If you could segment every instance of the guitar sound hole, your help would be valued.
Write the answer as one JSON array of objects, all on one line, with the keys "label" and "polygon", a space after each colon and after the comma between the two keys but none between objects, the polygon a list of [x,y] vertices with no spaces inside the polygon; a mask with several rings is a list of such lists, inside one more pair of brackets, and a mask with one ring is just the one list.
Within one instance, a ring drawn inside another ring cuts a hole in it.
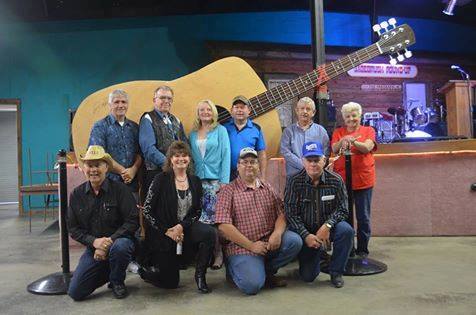
[{"label": "guitar sound hole", "polygon": [[225,122],[231,118],[231,116],[228,110],[225,108],[217,104],[216,105],[218,113],[219,121],[219,122],[223,124]]}]

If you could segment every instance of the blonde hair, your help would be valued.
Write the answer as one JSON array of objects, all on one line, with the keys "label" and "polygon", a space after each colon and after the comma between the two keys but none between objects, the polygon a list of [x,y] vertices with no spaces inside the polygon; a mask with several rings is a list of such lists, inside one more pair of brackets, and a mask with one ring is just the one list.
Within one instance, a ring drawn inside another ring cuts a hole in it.
[{"label": "blonde hair", "polygon": [[351,112],[357,111],[359,118],[362,114],[362,109],[361,105],[355,102],[348,102],[342,106],[341,111],[342,115],[344,115]]},{"label": "blonde hair", "polygon": [[202,103],[203,103],[207,104],[210,108],[212,112],[212,118],[211,129],[213,129],[217,127],[218,123],[218,111],[215,104],[210,100],[202,100],[197,103],[197,113],[193,123],[193,130],[196,131],[201,127],[201,121],[198,114],[198,106]]},{"label": "blonde hair", "polygon": [[302,97],[304,98],[299,99],[298,103],[303,103],[307,104],[311,106],[314,112],[316,110],[315,103],[311,98],[306,96],[307,97]]}]

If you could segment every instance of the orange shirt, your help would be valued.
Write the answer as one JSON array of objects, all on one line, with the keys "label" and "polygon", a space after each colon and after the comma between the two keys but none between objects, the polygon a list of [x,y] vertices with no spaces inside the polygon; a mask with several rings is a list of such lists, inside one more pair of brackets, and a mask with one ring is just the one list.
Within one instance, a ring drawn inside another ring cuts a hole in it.
[{"label": "orange shirt", "polygon": [[[350,132],[344,127],[336,128],[332,136],[331,146],[345,136],[350,135],[356,138],[358,142],[363,142],[368,139],[372,140],[376,144],[371,152],[365,154],[358,151],[353,145],[351,149],[352,155],[351,159],[352,165],[352,186],[353,190],[370,188],[374,186],[375,182],[375,161],[372,153],[377,150],[377,146],[375,138],[375,132],[372,127],[364,126],[360,126],[356,131]],[[343,154],[334,164],[334,171],[338,173],[342,177],[345,183],[345,157]]]}]

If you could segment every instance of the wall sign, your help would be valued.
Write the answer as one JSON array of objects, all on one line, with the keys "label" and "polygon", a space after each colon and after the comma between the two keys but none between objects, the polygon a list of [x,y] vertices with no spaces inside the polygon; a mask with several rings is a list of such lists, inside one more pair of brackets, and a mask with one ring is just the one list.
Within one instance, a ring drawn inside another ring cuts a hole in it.
[{"label": "wall sign", "polygon": [[348,71],[348,74],[353,77],[372,77],[395,78],[413,78],[417,76],[418,71],[416,66],[412,65],[397,65],[393,66],[389,64],[375,64],[365,63]]},{"label": "wall sign", "polygon": [[362,84],[361,86],[361,90],[364,91],[391,91],[400,92],[402,89],[402,85],[400,84]]}]

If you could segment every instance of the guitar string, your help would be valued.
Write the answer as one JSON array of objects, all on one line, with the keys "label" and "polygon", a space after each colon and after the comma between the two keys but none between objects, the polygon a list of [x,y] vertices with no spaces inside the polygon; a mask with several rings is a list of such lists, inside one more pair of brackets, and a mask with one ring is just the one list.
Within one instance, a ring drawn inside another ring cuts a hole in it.
[{"label": "guitar string", "polygon": [[[311,72],[299,77],[284,84],[278,86],[268,91],[262,93],[250,99],[251,102],[255,98],[258,102],[258,104],[254,104],[254,111],[259,113],[258,115],[275,107],[270,101],[268,94],[271,94],[276,103],[275,91],[277,92],[280,98],[280,102],[284,102],[289,99],[295,96],[290,86],[293,82],[297,89],[297,83],[298,78],[301,83],[302,87],[307,90],[319,85],[319,82],[313,84],[314,81],[319,79],[319,68]],[[367,60],[371,59],[380,54],[377,48],[374,54],[370,55],[371,50],[377,46],[374,44],[370,46],[350,54],[346,56],[349,61],[344,58],[335,61],[329,64],[325,65],[326,73],[329,73],[331,78],[342,72],[346,72],[345,68],[349,67],[353,68],[362,63],[359,55],[365,52],[368,56]],[[305,84],[301,81],[305,75],[314,77],[308,78],[311,82],[309,87]],[[332,70],[336,62],[339,62],[343,71]],[[384,45],[395,37],[393,37],[387,39],[383,39],[378,42]],[[283,98],[279,92],[279,88],[281,88],[286,97],[283,101]],[[353,64],[352,60],[357,60],[357,65]],[[265,103],[265,107],[261,105],[261,102]],[[288,92],[287,93],[285,85],[287,85]],[[287,94],[290,93],[291,97]],[[257,110],[258,106],[260,110]],[[300,94],[298,90],[298,94]]]},{"label": "guitar string", "polygon": [[[356,66],[353,61],[357,64],[362,62],[361,58],[363,58],[358,55],[363,55],[364,51],[369,57],[367,60],[372,58],[378,55],[378,53],[372,54],[374,56],[370,57],[370,51],[371,46],[360,50],[345,57],[341,59],[331,63],[324,66],[329,79],[330,79],[346,71],[348,67],[352,68]],[[291,83],[281,85],[275,88],[281,88],[286,98],[281,97],[280,102],[284,102],[289,99],[295,96],[289,85],[299,80],[301,82],[302,88],[306,91],[316,86],[320,85],[318,81],[319,79],[319,74],[321,67],[312,71],[312,72],[302,76],[294,80],[290,81]],[[261,113],[269,110],[269,109],[274,107],[264,97],[264,102],[268,103],[266,107],[260,106],[259,112]],[[268,93],[273,94],[273,89],[254,97],[260,100],[262,99],[264,94]],[[335,62],[339,62],[340,66],[338,66],[339,70],[333,70]],[[308,76],[308,80],[305,80],[305,84],[302,80],[303,76]],[[286,90],[286,85],[287,85],[288,93]],[[344,59],[347,57],[349,61]],[[300,94],[299,92],[296,94]],[[289,93],[291,96],[290,98]]]},{"label": "guitar string", "polygon": [[[250,98],[250,102],[256,113],[255,116],[258,116],[263,113],[266,112],[275,107],[268,96],[270,93],[276,104],[276,98],[275,96],[276,92],[281,100],[277,101],[282,103],[289,99],[293,98],[295,94],[297,95],[309,90],[318,85],[318,82],[316,84],[312,83],[319,80],[319,72],[320,66],[319,68],[288,82],[275,87],[254,97]],[[333,62],[332,63],[323,65],[329,78],[330,79],[346,71],[346,68],[351,66],[355,67],[352,61],[357,59],[357,63],[361,64],[361,57],[357,56],[366,52],[369,57],[368,60],[378,55],[378,53],[371,56],[368,50],[371,50],[372,45]],[[227,119],[231,116],[227,111],[219,115],[219,120]],[[296,86],[297,93],[294,93],[291,87],[291,83]],[[334,65],[337,61],[341,65],[336,67],[342,70],[336,70]],[[304,83],[302,78],[308,75],[308,79]],[[280,91],[279,92],[280,87],[285,97],[282,97]],[[347,57],[349,61],[344,60]],[[352,55],[356,56],[351,59]],[[265,103],[264,107],[261,103]],[[287,85],[287,92],[285,85]],[[258,104],[253,101],[256,100]]]},{"label": "guitar string", "polygon": [[[342,73],[345,72],[347,67],[351,67],[351,69],[361,64],[361,58],[358,56],[365,52],[369,57],[365,60],[369,60],[381,54],[380,53],[376,44],[376,43],[348,55],[331,63],[322,65],[310,72],[286,83],[279,85],[272,89],[259,94],[249,99],[254,113],[254,115],[249,115],[252,117],[258,116],[274,108],[275,107],[268,96],[269,93],[277,104],[275,94],[278,93],[280,99],[279,102],[283,103],[294,97],[294,93],[290,85],[294,83],[297,91],[297,95],[309,90],[320,85],[318,81],[319,79],[319,69],[324,68],[328,78],[325,82]],[[231,117],[231,116],[228,112],[224,112],[219,115],[218,120],[222,121]],[[395,37],[391,37],[387,39],[383,39],[378,42],[384,45]],[[298,82],[299,80],[303,90],[301,93],[296,83]],[[333,65],[339,62],[341,71],[334,69],[337,68]],[[308,76],[308,81],[303,82],[302,79],[304,76]],[[285,97],[283,98],[279,92],[280,87]],[[357,60],[357,65],[354,65],[353,61]],[[253,100],[257,100],[257,104],[253,104]],[[287,85],[288,92],[287,93],[285,85]],[[261,103],[265,103],[264,107]]]},{"label": "guitar string", "polygon": [[[254,110],[257,114],[253,116],[258,116],[263,113],[266,112],[275,107],[269,100],[268,93],[272,95],[275,102],[277,102],[275,97],[276,91],[280,98],[279,102],[283,103],[287,100],[295,96],[289,82],[287,82],[251,98],[250,101]],[[324,64],[323,67],[326,68],[326,74],[329,73],[328,77],[331,78],[345,72],[347,67],[351,66],[355,67],[350,59],[352,55],[358,56],[358,54],[366,52],[369,57],[367,60],[379,55],[379,53],[370,55],[368,50],[375,48],[375,44],[343,57],[329,64]],[[296,94],[300,94],[311,89],[319,84],[312,83],[319,79],[319,68],[290,81],[296,85],[296,81],[302,86],[300,91],[298,90]],[[220,121],[228,119],[232,116],[227,112],[223,112],[218,119]],[[333,70],[334,66],[332,65],[339,61],[341,71]],[[313,76],[304,82],[301,80],[305,76]],[[263,102],[265,106],[254,104],[253,100],[257,100],[259,104]],[[285,97],[283,98],[279,92],[280,87]],[[284,85],[288,85],[289,92],[286,92]],[[356,63],[361,63],[361,58],[357,58],[358,62]],[[349,61],[343,60],[347,57]],[[377,48],[375,52],[379,52]],[[288,94],[292,94],[290,98]]]}]

